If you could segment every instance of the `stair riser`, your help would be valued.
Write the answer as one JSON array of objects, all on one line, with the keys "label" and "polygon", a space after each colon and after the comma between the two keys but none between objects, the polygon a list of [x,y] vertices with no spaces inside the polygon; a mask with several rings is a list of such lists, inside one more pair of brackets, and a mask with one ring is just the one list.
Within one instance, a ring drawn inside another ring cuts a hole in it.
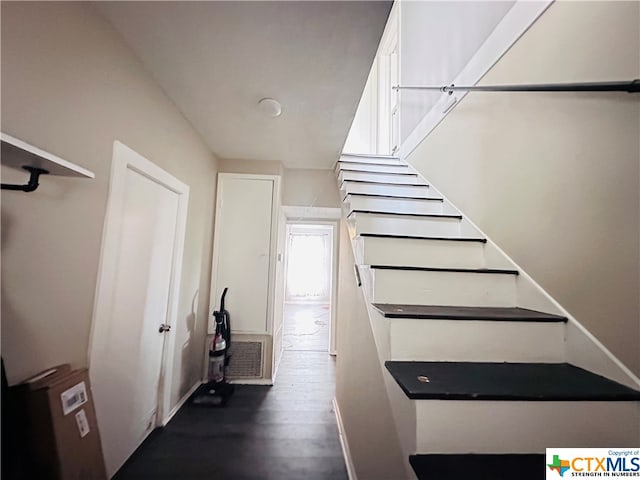
[{"label": "stair riser", "polygon": [[380,158],[376,157],[356,156],[352,156],[344,155],[339,159],[343,161],[368,164],[371,163],[379,164],[392,165],[401,165],[406,164],[396,158]]},{"label": "stair riser", "polygon": [[421,236],[434,236],[438,237],[461,236],[461,220],[453,218],[408,217],[396,216],[385,216],[373,214],[360,214],[356,213],[350,217],[350,221],[354,221],[357,234],[364,233],[395,234]]},{"label": "stair riser", "polygon": [[360,262],[367,265],[384,265],[430,267],[446,267],[481,268],[485,267],[484,254],[484,244],[477,242],[464,242],[433,240],[422,240],[366,237],[362,237],[363,249],[363,256]]},{"label": "stair riser", "polygon": [[343,182],[341,189],[342,195],[343,198],[347,193],[359,193],[383,195],[407,196],[420,197],[425,197],[429,196],[429,187],[413,187],[402,185],[382,185],[351,182]]},{"label": "stair riser", "polygon": [[[387,370],[383,368],[383,377],[398,438],[401,449],[405,458],[412,454],[416,453],[416,446],[417,430],[415,402],[407,397],[401,389],[397,385],[392,377]],[[409,475],[410,476],[398,478],[416,478]]]},{"label": "stair riser", "polygon": [[564,323],[533,322],[474,321],[422,319],[387,319],[390,323],[390,360],[409,361],[517,362],[564,362]]},{"label": "stair riser", "polygon": [[544,453],[547,447],[565,448],[574,447],[632,446],[640,444],[640,402],[548,401],[462,401],[418,400],[416,404],[417,432],[417,453]]},{"label": "stair riser", "polygon": [[386,182],[396,184],[422,184],[426,185],[426,182],[413,175],[404,175],[382,174],[371,173],[349,172],[343,172],[345,171],[339,173],[338,180],[339,182],[352,180],[357,181]]},{"label": "stair riser", "polygon": [[405,166],[383,165],[351,164],[353,163],[339,163],[336,167],[336,174],[342,171],[356,170],[362,172],[385,173],[398,173],[398,174],[415,173],[410,169]]},{"label": "stair riser", "polygon": [[355,196],[351,196],[346,199],[351,209],[373,211],[382,211],[398,213],[430,214],[439,213],[443,213],[444,206],[442,201],[433,200],[429,201],[425,200],[412,200],[392,199],[372,197]]},{"label": "stair riser", "polygon": [[515,276],[507,274],[488,274],[453,272],[439,272],[372,269],[373,275],[373,302],[381,303],[466,306],[511,307],[516,306],[516,297]]}]

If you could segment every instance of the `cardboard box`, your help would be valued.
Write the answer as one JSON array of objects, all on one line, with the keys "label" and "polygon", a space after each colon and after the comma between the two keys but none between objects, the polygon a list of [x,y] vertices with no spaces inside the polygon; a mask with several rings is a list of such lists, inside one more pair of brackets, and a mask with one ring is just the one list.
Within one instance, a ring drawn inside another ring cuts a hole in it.
[{"label": "cardboard box", "polygon": [[23,404],[25,418],[24,422],[29,463],[26,467],[31,478],[43,478],[55,480],[107,480],[100,439],[87,369],[71,370],[69,365],[59,365],[26,380],[16,387],[16,395]]}]

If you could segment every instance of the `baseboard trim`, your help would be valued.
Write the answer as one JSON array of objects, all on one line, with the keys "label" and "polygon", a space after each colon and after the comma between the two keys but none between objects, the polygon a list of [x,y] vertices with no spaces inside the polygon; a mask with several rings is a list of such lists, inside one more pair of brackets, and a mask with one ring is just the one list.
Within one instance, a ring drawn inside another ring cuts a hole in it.
[{"label": "baseboard trim", "polygon": [[167,425],[168,423],[175,415],[191,396],[197,389],[199,387],[202,385],[202,381],[197,381],[177,403],[171,410],[165,418],[162,423],[163,427]]},{"label": "baseboard trim", "polygon": [[232,379],[228,379],[229,383],[240,385],[266,385],[270,386],[274,384],[274,379],[270,378],[245,379],[239,378],[234,378]]},{"label": "baseboard trim", "polygon": [[345,462],[346,467],[349,480],[357,480],[357,477],[349,449],[347,437],[346,438],[344,427],[336,398],[335,397],[332,399],[332,403],[334,410],[335,414],[338,428],[339,432],[339,437]]}]

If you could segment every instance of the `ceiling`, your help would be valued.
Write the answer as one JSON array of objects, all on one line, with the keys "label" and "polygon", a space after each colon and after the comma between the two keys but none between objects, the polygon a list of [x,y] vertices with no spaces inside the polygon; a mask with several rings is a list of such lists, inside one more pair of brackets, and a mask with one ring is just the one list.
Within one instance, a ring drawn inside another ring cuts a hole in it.
[{"label": "ceiling", "polygon": [[[94,4],[101,14],[109,20],[217,156],[228,159],[276,160],[291,168],[330,168],[337,159],[345,140],[391,7],[391,1],[349,1],[173,2],[102,2]],[[282,115],[277,118],[266,117],[256,106],[263,97],[273,97],[282,103]]]}]

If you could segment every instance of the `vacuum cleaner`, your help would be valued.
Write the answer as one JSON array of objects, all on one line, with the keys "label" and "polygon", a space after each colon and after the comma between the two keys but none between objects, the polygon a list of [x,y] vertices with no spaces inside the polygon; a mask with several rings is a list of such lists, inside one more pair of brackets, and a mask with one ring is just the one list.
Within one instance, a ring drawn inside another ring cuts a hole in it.
[{"label": "vacuum cleaner", "polygon": [[225,297],[229,288],[224,288],[221,298],[220,309],[213,312],[215,327],[215,334],[209,348],[208,377],[208,382],[200,387],[196,392],[193,399],[193,403],[197,405],[216,406],[225,406],[228,400],[233,393],[235,387],[226,381],[226,373],[231,357],[230,353],[231,339],[230,317],[229,313],[225,308]]}]

